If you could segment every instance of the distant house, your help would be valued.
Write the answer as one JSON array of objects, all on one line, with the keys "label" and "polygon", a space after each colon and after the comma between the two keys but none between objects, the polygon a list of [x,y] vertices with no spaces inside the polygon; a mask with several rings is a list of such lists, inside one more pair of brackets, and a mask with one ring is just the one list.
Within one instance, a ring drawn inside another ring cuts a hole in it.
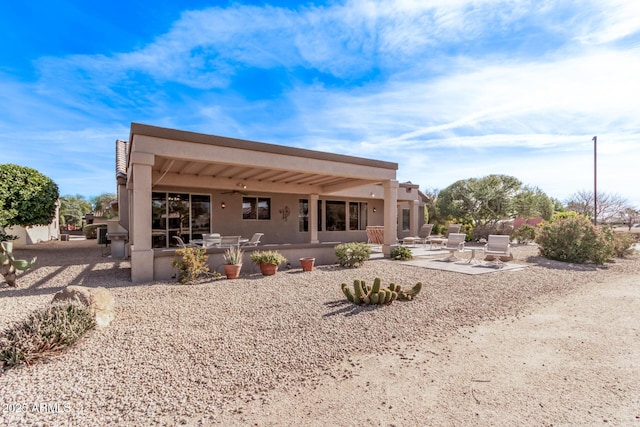
[{"label": "distant house", "polygon": [[[372,225],[384,226],[383,252],[389,254],[399,235],[416,235],[423,221],[424,203],[416,184],[400,184],[396,179],[397,164],[389,162],[190,132],[132,123],[129,141],[116,140],[116,172],[119,216],[117,230],[112,226],[110,232],[126,235],[126,254],[131,258],[132,280],[138,282],[165,279],[172,275],[171,263],[176,243],[172,236],[180,236],[185,243],[211,232],[249,237],[254,233],[265,233],[261,243],[284,253],[295,266],[300,256],[315,256],[318,264],[336,262],[333,248],[338,242],[367,241],[366,226]],[[208,249],[212,266],[220,262],[222,249]]]},{"label": "distant house", "polygon": [[28,245],[53,240],[57,240],[60,238],[59,217],[59,212],[60,204],[58,200],[56,207],[54,217],[51,223],[47,225],[31,226],[26,227],[18,226],[14,226],[5,228],[6,233],[17,237],[16,245]]}]

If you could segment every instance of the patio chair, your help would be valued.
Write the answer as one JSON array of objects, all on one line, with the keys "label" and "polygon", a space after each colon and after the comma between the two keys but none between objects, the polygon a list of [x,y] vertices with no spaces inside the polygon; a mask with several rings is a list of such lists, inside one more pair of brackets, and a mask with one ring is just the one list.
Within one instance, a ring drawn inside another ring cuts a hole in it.
[{"label": "patio chair", "polygon": [[218,233],[206,233],[202,235],[203,239],[203,247],[209,247],[218,246],[221,242],[221,235]]},{"label": "patio chair", "polygon": [[442,237],[435,236],[431,237],[427,237],[425,240],[425,246],[428,242],[430,245],[430,249],[432,249],[433,245],[440,245],[444,247],[447,242],[448,236],[454,233],[459,233],[462,226],[461,224],[450,224],[444,236]]},{"label": "patio chair", "polygon": [[255,247],[259,244],[261,237],[265,234],[263,233],[254,233],[250,240],[246,242],[245,242],[240,246],[245,247]]},{"label": "patio chair", "polygon": [[426,245],[427,242],[430,237],[434,224],[424,224],[421,228],[418,234],[418,238],[417,242]]},{"label": "patio chair", "polygon": [[241,236],[221,236],[219,247],[227,248],[235,246],[239,246]]},{"label": "patio chair", "polygon": [[179,247],[180,246],[182,248],[193,247],[197,247],[199,246],[195,244],[190,242],[191,243],[185,243],[181,237],[177,235],[175,235],[174,234],[173,239],[175,239]]},{"label": "patio chair", "polygon": [[513,256],[510,251],[510,235],[489,235],[487,242],[483,249],[485,256],[485,260],[494,261],[494,265],[497,267],[502,267],[504,262],[513,260]]},{"label": "patio chair", "polygon": [[464,250],[464,246],[466,237],[466,234],[462,233],[450,233],[446,241],[443,246],[444,249],[449,251],[450,254],[449,257],[445,258],[446,261],[454,261],[458,259],[455,255],[456,252]]}]

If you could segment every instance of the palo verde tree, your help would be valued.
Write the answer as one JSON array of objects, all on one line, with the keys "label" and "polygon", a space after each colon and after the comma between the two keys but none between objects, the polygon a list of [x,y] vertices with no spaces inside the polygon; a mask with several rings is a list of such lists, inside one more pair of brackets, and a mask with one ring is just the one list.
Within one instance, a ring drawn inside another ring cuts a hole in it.
[{"label": "palo verde tree", "polygon": [[554,212],[554,202],[543,191],[536,187],[525,186],[514,196],[513,203],[513,207],[515,215],[527,218],[539,216],[549,221]]},{"label": "palo verde tree", "polygon": [[47,225],[51,223],[56,213],[56,203],[59,197],[58,186],[49,178],[34,169],[13,164],[2,164],[0,168],[0,229],[16,225],[24,226]]}]

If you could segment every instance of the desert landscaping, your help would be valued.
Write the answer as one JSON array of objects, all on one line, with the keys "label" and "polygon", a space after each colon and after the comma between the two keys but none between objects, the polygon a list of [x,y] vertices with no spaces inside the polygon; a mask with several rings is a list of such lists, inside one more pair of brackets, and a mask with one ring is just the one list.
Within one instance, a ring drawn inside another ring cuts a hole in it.
[{"label": "desert landscaping", "polygon": [[[116,318],[107,328],[91,331],[70,349],[34,364],[0,372],[3,425],[238,425],[382,426],[453,425],[637,425],[640,421],[640,253],[599,266],[566,264],[539,257],[535,245],[513,246],[514,262],[524,269],[472,275],[428,269],[385,259],[367,261],[361,268],[349,269],[335,265],[317,266],[312,272],[282,268],[275,276],[263,277],[251,266],[245,266],[240,280],[215,279],[192,285],[164,282],[131,284],[128,261],[103,256],[95,241],[47,242],[15,249],[19,257],[39,256],[37,266],[18,277],[18,289],[0,285],[0,327],[4,328],[51,302],[54,293],[69,285],[104,286],[115,296]],[[413,301],[399,301],[383,306],[359,307],[347,302],[339,285],[357,278],[372,282],[375,278],[407,285],[424,282],[423,290]]]}]

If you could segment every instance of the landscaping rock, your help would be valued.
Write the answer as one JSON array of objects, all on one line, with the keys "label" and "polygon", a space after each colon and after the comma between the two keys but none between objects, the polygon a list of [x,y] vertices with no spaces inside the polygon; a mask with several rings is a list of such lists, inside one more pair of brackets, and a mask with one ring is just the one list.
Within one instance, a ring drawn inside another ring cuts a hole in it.
[{"label": "landscaping rock", "polygon": [[97,287],[93,288],[80,286],[71,285],[56,293],[53,298],[52,303],[63,301],[76,301],[86,305],[91,311],[94,316],[98,328],[102,328],[108,326],[115,317],[114,310],[114,299],[110,291],[103,287]]}]

